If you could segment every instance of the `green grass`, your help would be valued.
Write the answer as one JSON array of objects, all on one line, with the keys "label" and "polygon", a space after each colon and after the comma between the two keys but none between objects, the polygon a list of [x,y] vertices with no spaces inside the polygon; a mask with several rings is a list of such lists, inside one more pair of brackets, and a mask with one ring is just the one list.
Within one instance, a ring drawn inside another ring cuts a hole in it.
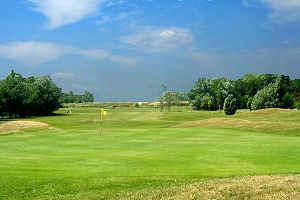
[{"label": "green grass", "polygon": [[[48,123],[53,128],[41,130],[25,130],[0,137],[0,199],[11,200],[24,199],[29,200],[77,200],[116,199],[125,192],[136,192],[142,190],[153,190],[210,179],[254,175],[300,174],[300,112],[294,111],[281,111],[273,110],[261,112],[240,111],[236,116],[226,116],[221,112],[185,112],[185,108],[178,112],[162,113],[151,109],[143,108],[138,109],[128,108],[109,110],[108,115],[102,124],[103,134],[99,136],[100,118],[99,109],[93,108],[75,108],[71,116],[62,115],[34,118],[30,120]],[[218,119],[218,123],[213,124],[211,119]],[[66,113],[63,108],[58,114]],[[228,126],[227,120],[231,120]]]}]

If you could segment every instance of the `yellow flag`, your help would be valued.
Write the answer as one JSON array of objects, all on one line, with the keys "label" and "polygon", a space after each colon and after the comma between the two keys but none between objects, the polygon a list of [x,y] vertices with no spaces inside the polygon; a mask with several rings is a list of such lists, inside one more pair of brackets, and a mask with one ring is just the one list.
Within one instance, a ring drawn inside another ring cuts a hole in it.
[{"label": "yellow flag", "polygon": [[103,116],[106,116],[107,115],[107,111],[103,111]]}]

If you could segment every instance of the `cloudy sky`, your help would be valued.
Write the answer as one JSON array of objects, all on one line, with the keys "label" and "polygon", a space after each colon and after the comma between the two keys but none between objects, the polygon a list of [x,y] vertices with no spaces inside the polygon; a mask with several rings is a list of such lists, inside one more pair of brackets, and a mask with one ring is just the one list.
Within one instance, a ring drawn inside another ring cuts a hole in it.
[{"label": "cloudy sky", "polygon": [[94,92],[99,100],[105,101],[150,100],[156,98],[161,92],[161,84],[166,84],[169,89],[184,91],[190,88],[197,78],[205,76],[213,78],[223,76],[235,79],[246,73],[281,73],[289,75],[294,78],[300,78],[300,0],[59,0],[19,0],[15,1],[3,0],[0,9],[1,14],[0,23],[1,30],[0,45],[0,77],[3,78],[12,69],[27,76],[32,75],[50,75],[56,83],[66,91],[80,92],[87,90]]}]

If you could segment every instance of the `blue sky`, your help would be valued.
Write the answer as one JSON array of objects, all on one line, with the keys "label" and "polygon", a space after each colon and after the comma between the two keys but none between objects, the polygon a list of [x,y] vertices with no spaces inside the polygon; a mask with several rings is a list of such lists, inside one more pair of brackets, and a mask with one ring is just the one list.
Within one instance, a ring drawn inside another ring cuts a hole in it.
[{"label": "blue sky", "polygon": [[153,100],[161,94],[161,83],[166,84],[170,89],[184,91],[190,89],[197,78],[205,76],[213,78],[223,76],[234,79],[238,78],[246,73],[281,73],[289,75],[294,78],[300,78],[300,0],[60,0],[24,0],[10,1],[6,0],[2,2],[0,9],[1,14],[0,23],[1,30],[0,45],[0,77],[4,78],[11,68],[25,75],[50,75],[56,83],[66,91],[82,92],[88,90],[95,93],[98,100],[108,101]]}]

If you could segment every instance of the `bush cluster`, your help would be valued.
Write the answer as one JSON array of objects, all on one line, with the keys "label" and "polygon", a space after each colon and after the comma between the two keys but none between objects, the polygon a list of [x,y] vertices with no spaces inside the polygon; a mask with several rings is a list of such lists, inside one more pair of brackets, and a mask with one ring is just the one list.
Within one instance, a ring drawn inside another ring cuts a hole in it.
[{"label": "bush cluster", "polygon": [[[264,74],[258,75],[248,74],[237,80],[229,80],[225,78],[212,79],[202,78],[197,81],[194,86],[188,94],[189,100],[195,110],[219,110],[224,109],[225,101],[231,94],[236,101],[236,105],[237,109],[252,109],[254,110],[266,108],[294,108],[294,102],[296,98],[300,96],[300,80],[290,80],[289,76],[269,74]],[[232,99],[231,95],[229,99]]]}]

